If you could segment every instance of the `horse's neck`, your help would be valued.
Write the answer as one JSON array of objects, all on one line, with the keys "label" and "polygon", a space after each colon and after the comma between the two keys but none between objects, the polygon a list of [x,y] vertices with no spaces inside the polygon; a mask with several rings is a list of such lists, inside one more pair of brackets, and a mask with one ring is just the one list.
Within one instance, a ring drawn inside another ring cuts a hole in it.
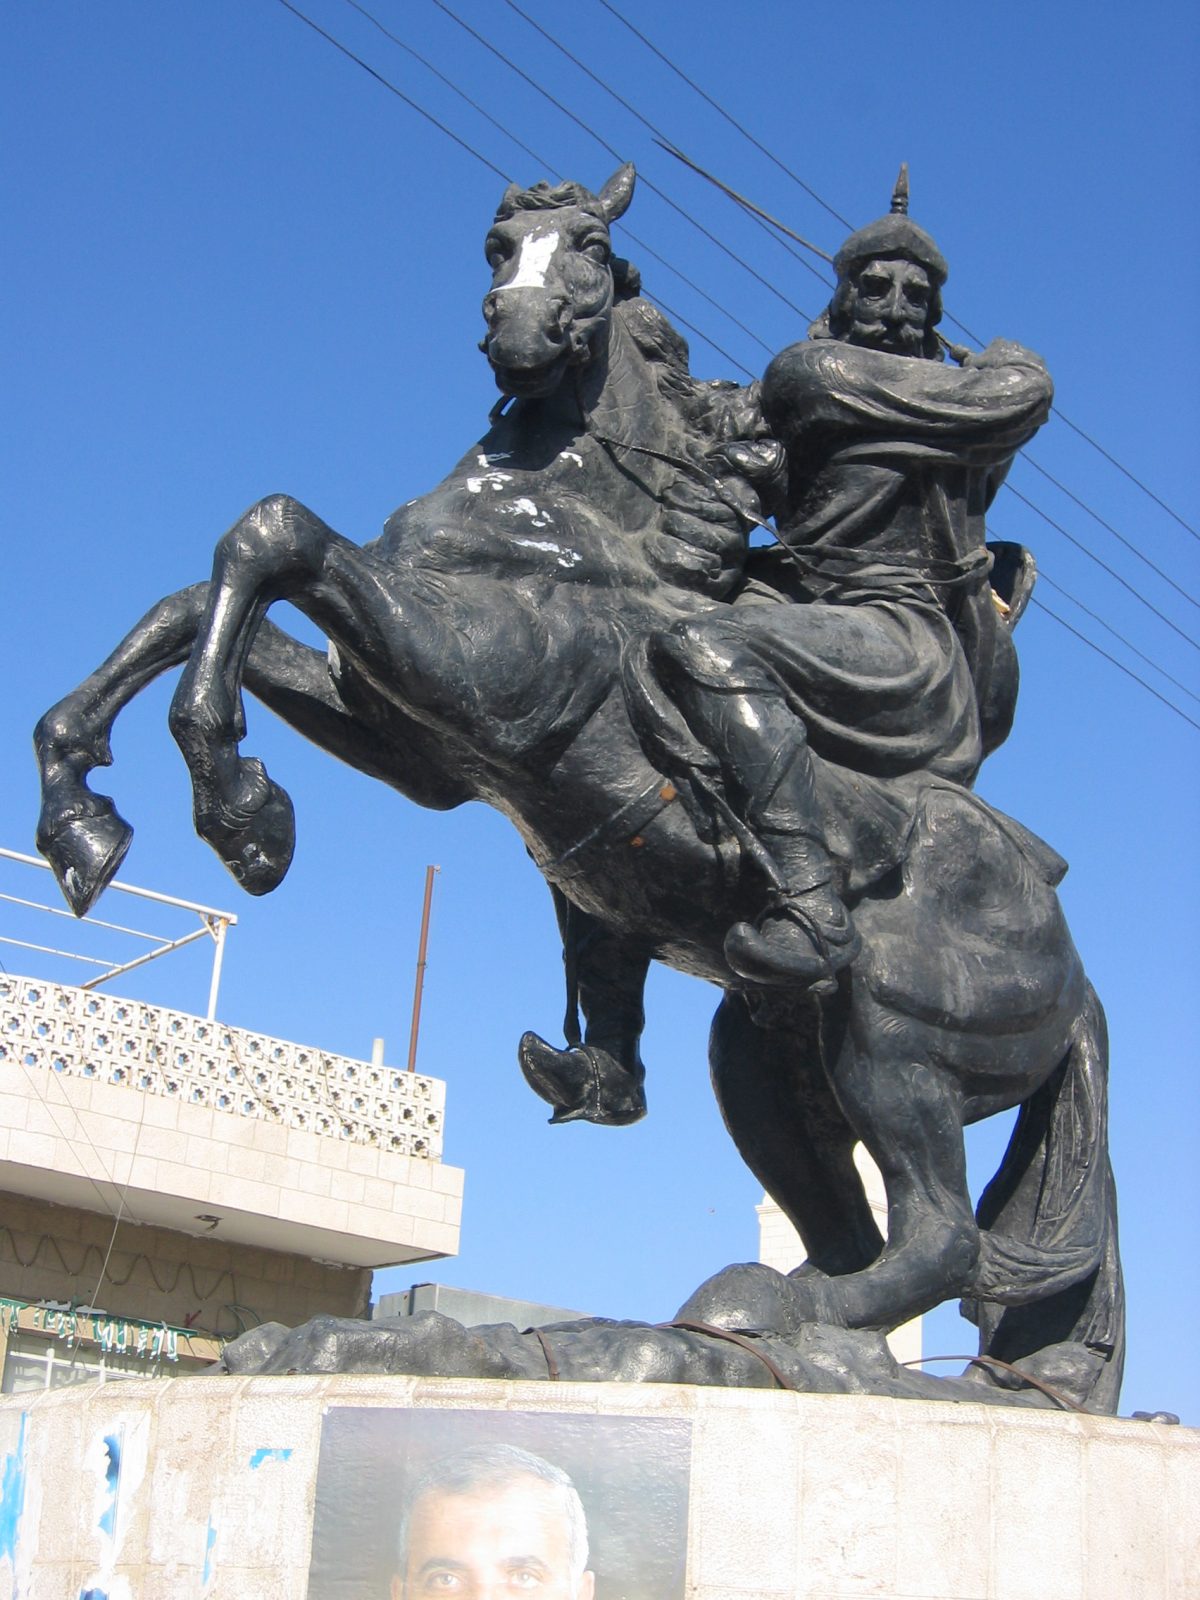
[{"label": "horse's neck", "polygon": [[613,315],[606,352],[594,375],[586,375],[580,389],[588,431],[598,438],[624,445],[662,450],[666,444],[665,407],[647,360],[628,333],[619,317]]},{"label": "horse's neck", "polygon": [[[581,490],[605,508],[618,526],[641,526],[657,507],[664,484],[676,472],[672,464],[679,443],[672,431],[673,413],[659,391],[649,362],[615,316],[604,348],[587,368],[568,373],[556,393],[544,399],[519,402],[460,464],[454,476],[478,472],[477,460],[487,456],[514,468],[542,472],[548,485],[560,482],[576,494]],[[584,478],[577,469],[586,462]]]}]

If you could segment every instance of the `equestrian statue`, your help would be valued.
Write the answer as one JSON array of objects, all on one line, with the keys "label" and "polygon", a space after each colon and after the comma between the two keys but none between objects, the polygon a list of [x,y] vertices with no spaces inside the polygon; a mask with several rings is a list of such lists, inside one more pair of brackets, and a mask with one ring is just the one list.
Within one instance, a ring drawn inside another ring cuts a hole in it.
[{"label": "equestrian statue", "polygon": [[[254,757],[241,755],[244,688],[328,752],[435,810],[484,799],[510,817],[551,889],[563,938],[569,1000],[563,1048],[528,1033],[518,1047],[522,1071],[559,1120],[627,1124],[644,1114],[643,987],[654,959],[713,982],[722,992],[709,1047],[714,1090],[738,1151],[802,1236],[809,1260],[790,1275],[751,1263],[718,1271],[664,1328],[590,1321],[532,1333],[463,1329],[441,1317],[255,1330],[226,1350],[227,1370],[376,1370],[521,1377],[554,1375],[847,1388],[1114,1411],[1123,1357],[1123,1297],[1106,1132],[1106,1027],[1054,894],[1066,865],[1049,846],[974,794],[979,765],[1011,729],[1018,683],[1012,633],[1034,582],[1034,562],[1018,545],[986,543],[984,516],[1015,455],[1047,417],[1053,389],[1041,358],[1003,339],[972,355],[937,335],[947,262],[910,216],[904,169],[889,212],[842,245],[829,309],[749,387],[692,377],[685,343],[611,246],[610,227],[630,205],[636,178],[626,165],[595,193],[576,183],[508,187],[488,234],[484,350],[501,393],[487,433],[433,490],[395,511],[377,542],[355,545],[285,494],[258,502],[217,543],[211,579],[158,602],[95,673],[42,717],[35,736],[44,792],[37,839],[74,911],[83,916],[119,867],[132,831],[85,777],[111,760],[109,734],[118,711],[155,676],[182,664],[169,722],[192,775],[195,826],[250,894],[270,892],[287,872],[294,841],[292,802]],[[952,1296],[979,1327],[980,1358],[962,1380],[901,1371],[881,1335]],[[1000,1170],[974,1209],[966,1185],[963,1125],[1017,1106],[1020,1114]],[[884,1175],[889,1237],[877,1230],[852,1156],[860,1140]],[[329,639],[327,653],[297,642],[266,617],[279,599],[298,607]]]}]

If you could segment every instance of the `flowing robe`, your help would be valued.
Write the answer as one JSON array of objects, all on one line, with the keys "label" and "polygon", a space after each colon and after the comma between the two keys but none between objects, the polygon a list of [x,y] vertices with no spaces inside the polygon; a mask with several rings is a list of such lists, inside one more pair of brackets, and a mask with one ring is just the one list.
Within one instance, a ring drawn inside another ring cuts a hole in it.
[{"label": "flowing robe", "polygon": [[1007,734],[1016,693],[1016,656],[991,598],[983,516],[1016,453],[1047,417],[1053,389],[1041,359],[1016,345],[996,342],[975,365],[959,368],[829,341],[800,342],[775,357],[762,382],[762,407],[768,426],[788,451],[788,486],[776,519],[781,550],[758,558],[766,582],[751,582],[724,620],[774,675],[808,732],[827,842],[851,893],[877,878],[901,857],[920,783],[932,777],[970,787],[985,753]]}]

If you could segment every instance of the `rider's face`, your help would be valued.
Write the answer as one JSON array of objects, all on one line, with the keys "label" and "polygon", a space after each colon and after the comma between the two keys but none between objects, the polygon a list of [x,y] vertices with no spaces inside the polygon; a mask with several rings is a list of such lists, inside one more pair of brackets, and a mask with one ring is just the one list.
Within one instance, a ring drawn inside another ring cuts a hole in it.
[{"label": "rider's face", "polygon": [[874,259],[861,267],[854,282],[848,337],[850,343],[892,354],[915,356],[921,355],[933,290],[927,271],[915,263],[900,257]]}]

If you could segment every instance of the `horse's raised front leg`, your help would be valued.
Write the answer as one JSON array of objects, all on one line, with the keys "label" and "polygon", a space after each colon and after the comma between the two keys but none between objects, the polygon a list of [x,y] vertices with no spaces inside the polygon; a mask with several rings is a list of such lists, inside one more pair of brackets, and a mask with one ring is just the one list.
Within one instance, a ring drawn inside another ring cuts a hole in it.
[{"label": "horse's raised front leg", "polygon": [[[157,676],[189,659],[205,610],[209,585],[201,582],[156,603],[98,669],[40,718],[34,737],[43,793],[36,842],[54,869],[67,901],[79,917],[86,914],[119,868],[133,833],[109,798],[92,792],[85,781],[92,768],[111,764],[110,731],[119,712]],[[326,654],[293,638],[267,620],[257,630],[245,668],[245,683],[257,697],[304,736],[350,765],[397,788],[424,805],[443,810],[469,798],[466,788],[440,771],[436,741],[418,724],[406,722],[391,708],[380,708],[387,720],[386,733],[355,715],[342,701],[330,676]]]},{"label": "horse's raised front leg", "polygon": [[165,671],[185,660],[192,648],[208,587],[200,583],[156,603],[95,672],[41,717],[33,736],[41,776],[42,802],[36,837],[38,847],[51,864],[67,901],[78,916],[84,916],[117,871],[131,841],[132,831],[108,798],[90,791],[85,778],[93,768],[112,764],[110,733],[117,714],[138,692]]},{"label": "horse's raised front leg", "polygon": [[260,501],[218,542],[205,610],[193,649],[171,705],[170,726],[192,775],[195,827],[247,891],[260,896],[276,887],[288,870],[294,845],[294,817],[290,798],[267,775],[262,763],[237,752],[246,727],[241,693],[246,664],[268,606],[282,598],[294,604],[336,642],[383,675],[404,676],[391,648],[401,630],[397,603],[360,547],[333,532],[304,506],[284,495]]}]

